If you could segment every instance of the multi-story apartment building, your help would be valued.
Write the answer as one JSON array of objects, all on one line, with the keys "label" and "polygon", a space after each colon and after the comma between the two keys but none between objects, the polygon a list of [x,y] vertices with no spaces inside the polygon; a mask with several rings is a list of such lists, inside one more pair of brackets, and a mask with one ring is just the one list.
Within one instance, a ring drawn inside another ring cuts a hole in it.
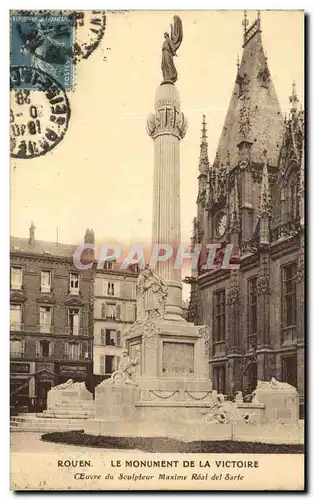
[{"label": "multi-story apartment building", "polygon": [[244,36],[242,60],[238,65],[234,87],[215,158],[212,164],[208,162],[206,124],[203,120],[198,182],[197,213],[194,223],[193,245],[215,243],[224,248],[228,243],[233,245],[234,263],[238,263],[238,270],[231,270],[218,266],[214,269],[206,269],[207,254],[202,255],[197,272],[188,280],[191,284],[191,297],[188,318],[198,324],[208,324],[210,331],[209,372],[215,390],[231,395],[240,390],[247,394],[253,393],[257,380],[269,380],[273,377],[280,381],[287,382],[298,389],[302,406],[304,391],[304,116],[293,84],[290,100],[291,108],[288,117],[283,117],[273,83],[261,39],[261,20],[259,15],[250,27],[244,18]]},{"label": "multi-story apartment building", "polygon": [[118,262],[112,261],[106,261],[103,269],[96,269],[95,273],[94,290],[94,338],[93,351],[94,375],[96,384],[105,378],[108,378],[113,372],[119,368],[119,361],[122,353],[123,345],[123,337],[125,329],[135,321],[136,317],[136,287],[138,272],[138,268],[136,265],[125,269],[121,269]]},{"label": "multi-story apartment building", "polygon": [[[72,245],[35,240],[35,227],[31,224],[29,238],[11,237],[11,272],[10,295],[11,319],[10,331],[11,403],[27,405],[31,409],[40,409],[45,407],[48,390],[53,386],[66,381],[71,378],[76,381],[86,381],[87,386],[92,390],[92,357],[93,317],[92,313],[93,299],[93,269],[81,271],[73,265],[73,254],[76,248]],[[86,231],[85,241],[89,241],[92,231]]]}]

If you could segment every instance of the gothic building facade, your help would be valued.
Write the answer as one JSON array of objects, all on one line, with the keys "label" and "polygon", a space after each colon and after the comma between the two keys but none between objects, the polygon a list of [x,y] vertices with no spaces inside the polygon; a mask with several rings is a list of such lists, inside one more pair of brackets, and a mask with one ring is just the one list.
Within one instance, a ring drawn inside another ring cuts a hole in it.
[{"label": "gothic building facade", "polygon": [[[202,251],[197,271],[186,281],[192,284],[188,319],[198,324],[208,324],[210,331],[209,372],[214,388],[225,394],[231,395],[240,390],[247,394],[253,393],[257,380],[270,380],[273,376],[298,388],[302,408],[304,392],[304,124],[304,117],[293,83],[290,116],[283,118],[262,44],[260,14],[250,27],[245,16],[242,61],[238,64],[234,88],[213,164],[208,161],[206,121],[203,116],[198,182],[197,216],[194,220],[192,247],[200,243],[204,249],[208,243],[222,245],[216,253],[215,266],[206,266],[208,255]],[[233,269],[224,267],[221,257],[227,249],[226,244],[232,244]]]}]

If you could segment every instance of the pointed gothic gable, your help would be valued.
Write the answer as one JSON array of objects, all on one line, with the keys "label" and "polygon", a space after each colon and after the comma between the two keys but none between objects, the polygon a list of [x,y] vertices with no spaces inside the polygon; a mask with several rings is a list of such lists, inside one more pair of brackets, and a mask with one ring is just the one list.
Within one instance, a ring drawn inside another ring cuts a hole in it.
[{"label": "pointed gothic gable", "polygon": [[245,31],[242,59],[238,69],[236,80],[218,146],[216,158],[218,165],[227,164],[227,155],[229,150],[231,161],[231,168],[237,165],[239,159],[237,144],[244,140],[252,143],[251,152],[251,161],[261,164],[263,151],[267,150],[269,165],[276,166],[282,141],[283,127],[283,118],[279,103],[271,77],[262,43],[260,26],[261,20],[258,18],[249,29]]}]

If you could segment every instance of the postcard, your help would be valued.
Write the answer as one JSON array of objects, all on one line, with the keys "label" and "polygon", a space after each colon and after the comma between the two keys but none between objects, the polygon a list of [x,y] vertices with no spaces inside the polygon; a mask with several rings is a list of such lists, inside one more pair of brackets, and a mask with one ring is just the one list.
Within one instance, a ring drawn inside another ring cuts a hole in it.
[{"label": "postcard", "polygon": [[10,266],[10,401],[11,490],[81,490],[300,491],[304,490],[304,419],[305,415],[304,322],[304,17],[304,11],[180,11],[10,10],[10,128],[11,209]]}]

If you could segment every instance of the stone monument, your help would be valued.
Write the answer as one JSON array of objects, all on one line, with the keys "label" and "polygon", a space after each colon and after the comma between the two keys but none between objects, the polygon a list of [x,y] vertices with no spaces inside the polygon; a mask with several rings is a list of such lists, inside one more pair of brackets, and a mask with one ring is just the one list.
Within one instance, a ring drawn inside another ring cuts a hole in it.
[{"label": "stone monument", "polygon": [[[155,269],[145,268],[139,275],[137,287],[137,320],[126,332],[123,340],[127,359],[136,361],[129,375],[120,364],[120,371],[100,384],[96,389],[96,418],[112,418],[113,414],[120,420],[124,418],[125,412],[117,408],[125,403],[128,408],[127,414],[140,421],[191,422],[204,419],[204,412],[212,403],[212,383],[208,376],[208,345],[209,331],[207,326],[195,326],[185,321],[182,314],[182,292],[181,269],[175,269],[173,258],[158,263]],[[165,32],[162,48],[162,67],[163,80],[157,89],[155,99],[155,114],[150,114],[147,121],[147,132],[154,142],[153,216],[152,233],[152,243],[173,245],[174,254],[181,241],[180,218],[180,141],[184,138],[187,128],[187,120],[181,109],[181,104],[178,90],[176,86],[177,74],[173,59],[182,41],[183,31],[181,19],[176,15],[171,30],[171,37]],[[130,404],[134,404],[134,413],[130,409]]]},{"label": "stone monument", "polygon": [[[139,371],[137,381],[140,391],[139,401],[135,405],[140,418],[190,421],[198,417],[212,401],[211,396],[212,385],[208,375],[208,338],[209,334],[207,326],[195,326],[185,321],[182,315],[182,292],[181,269],[174,267],[174,258],[157,263],[156,269],[145,268],[138,278],[137,321],[127,332],[124,339],[126,348],[130,354],[136,347],[140,354]],[[179,93],[176,86],[177,74],[173,59],[183,39],[182,21],[178,16],[174,16],[174,22],[171,28],[171,37],[165,32],[162,48],[162,67],[163,80],[157,89],[155,97],[155,114],[150,114],[147,121],[147,132],[154,142],[153,210],[152,238],[153,245],[171,244],[175,253],[181,241],[180,216],[180,142],[187,132],[187,119],[182,111]]]}]

